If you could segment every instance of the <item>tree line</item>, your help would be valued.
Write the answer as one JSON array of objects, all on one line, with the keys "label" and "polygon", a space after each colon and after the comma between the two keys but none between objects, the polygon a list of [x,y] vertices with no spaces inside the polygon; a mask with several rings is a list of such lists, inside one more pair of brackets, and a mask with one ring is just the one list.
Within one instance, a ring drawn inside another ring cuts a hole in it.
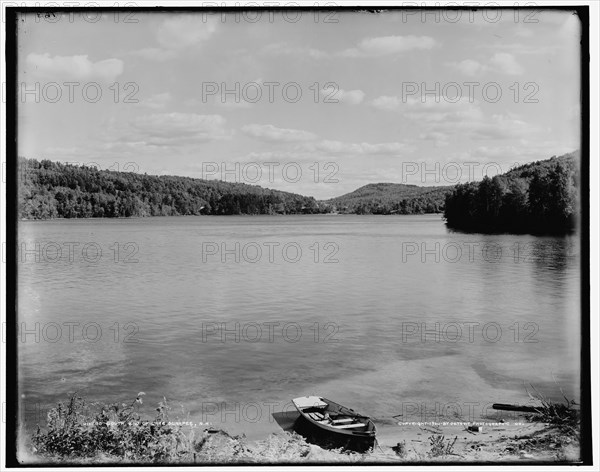
[{"label": "tree line", "polygon": [[45,160],[19,158],[19,216],[23,219],[168,216],[185,215],[228,215],[346,213],[363,214],[406,214],[443,213],[448,227],[464,231],[562,234],[574,230],[578,214],[579,156],[578,152],[520,166],[504,174],[450,187],[425,187],[389,183],[369,184],[345,195],[325,201],[317,201],[311,197],[244,184],[173,176],[157,176],[127,172],[100,170],[95,167],[66,164]]},{"label": "tree line", "polygon": [[19,214],[22,219],[78,218],[101,217],[127,217],[199,215],[284,214],[317,213],[324,211],[314,198],[240,183],[232,183],[173,176],[159,176],[104,170],[99,170],[95,167],[65,164],[51,161],[19,158]]},{"label": "tree line", "polygon": [[458,184],[446,198],[444,216],[448,227],[459,230],[483,232],[500,232],[546,234],[564,234],[574,231],[577,222],[578,206],[579,171],[578,167],[579,153],[575,152],[561,156],[520,166],[504,174],[490,178],[486,176],[482,181]]}]

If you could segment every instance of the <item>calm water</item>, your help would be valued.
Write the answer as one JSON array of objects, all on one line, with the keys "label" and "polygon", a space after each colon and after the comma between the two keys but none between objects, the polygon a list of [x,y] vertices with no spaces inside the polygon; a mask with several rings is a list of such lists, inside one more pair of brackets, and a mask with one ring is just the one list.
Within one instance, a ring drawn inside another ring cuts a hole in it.
[{"label": "calm water", "polygon": [[267,409],[284,410],[291,397],[316,393],[348,404],[386,422],[413,402],[433,408],[444,403],[527,401],[525,386],[531,384],[548,396],[578,395],[580,335],[580,264],[577,238],[465,234],[448,232],[439,216],[328,216],[234,217],[189,217],[107,220],[28,222],[20,223],[19,322],[23,330],[19,339],[20,391],[29,420],[77,390],[91,400],[131,400],[141,391],[147,393],[140,411],[151,415],[163,395],[195,421],[230,422],[233,430],[261,429],[243,418],[257,416],[245,407],[262,408],[260,423],[265,423]]}]

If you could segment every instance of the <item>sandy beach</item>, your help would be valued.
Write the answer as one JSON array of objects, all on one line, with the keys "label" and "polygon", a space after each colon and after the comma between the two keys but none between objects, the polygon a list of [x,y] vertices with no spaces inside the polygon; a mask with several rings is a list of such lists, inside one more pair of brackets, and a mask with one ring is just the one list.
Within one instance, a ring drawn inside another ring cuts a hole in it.
[{"label": "sandy beach", "polygon": [[[463,425],[429,426],[401,425],[381,427],[374,450],[363,453],[324,449],[318,445],[308,443],[297,434],[275,433],[259,440],[251,441],[244,436],[234,436],[215,430],[208,434],[202,448],[202,452],[195,459],[196,463],[210,462],[261,463],[279,462],[288,463],[332,463],[343,462],[368,464],[385,463],[448,463],[457,462],[501,464],[514,463],[577,463],[579,459],[579,444],[575,440],[567,438],[556,430],[545,425],[526,422],[518,425],[503,424],[497,427],[485,427],[479,432],[471,432]],[[442,450],[433,448],[434,437],[448,448]]]},{"label": "sandy beach", "polygon": [[[317,445],[310,445],[305,460],[321,462],[344,460],[374,462],[427,462],[431,461],[506,462],[576,462],[579,458],[579,445],[546,424],[530,422],[524,413],[492,409],[492,403],[534,404],[524,389],[497,388],[483,380],[476,365],[452,370],[454,375],[443,375],[452,368],[453,358],[436,358],[435,366],[427,359],[400,361],[385,365],[373,372],[361,373],[351,377],[329,381],[315,386],[303,393],[315,393],[340,402],[372,417],[377,427],[377,445],[372,452],[360,455],[348,455],[324,450]],[[294,434],[294,423],[299,416],[287,399],[280,399],[279,404],[287,404],[283,411],[276,411],[271,415],[263,415],[255,421],[232,421],[235,415],[230,412],[221,418],[230,421],[217,421],[212,424],[236,437],[242,437],[250,449],[262,446],[269,437],[287,438],[285,432]],[[452,444],[451,453],[432,457],[432,437],[446,445]],[[361,388],[360,402],[352,393],[358,384]],[[479,426],[479,430],[469,430],[469,426]]]}]

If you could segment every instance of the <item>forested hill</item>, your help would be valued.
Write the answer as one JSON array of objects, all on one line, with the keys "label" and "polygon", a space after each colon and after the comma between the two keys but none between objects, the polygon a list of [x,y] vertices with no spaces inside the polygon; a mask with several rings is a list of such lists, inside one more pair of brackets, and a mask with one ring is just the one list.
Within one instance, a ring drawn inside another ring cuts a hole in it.
[{"label": "forested hill", "polygon": [[319,213],[319,206],[314,198],[240,183],[232,183],[173,176],[155,176],[133,173],[98,170],[94,167],[68,165],[47,160],[41,161],[19,158],[19,212],[22,219],[152,216],[195,215],[282,214]]},{"label": "forested hill", "polygon": [[452,187],[421,187],[414,185],[410,185],[391,183],[378,183],[366,185],[350,193],[329,200],[324,202],[334,207],[339,213],[378,214],[408,214],[439,213],[443,211],[446,195],[452,191]]},{"label": "forested hill", "polygon": [[448,227],[462,230],[484,232],[545,233],[563,234],[574,231],[579,210],[579,169],[580,153],[577,151],[566,155],[524,165],[491,179],[486,177],[481,181],[457,185],[446,199],[444,214]]}]

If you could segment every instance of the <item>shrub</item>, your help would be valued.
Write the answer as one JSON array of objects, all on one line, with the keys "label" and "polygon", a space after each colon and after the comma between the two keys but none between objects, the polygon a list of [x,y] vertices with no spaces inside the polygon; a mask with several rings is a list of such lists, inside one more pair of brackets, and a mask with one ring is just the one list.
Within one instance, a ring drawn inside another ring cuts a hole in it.
[{"label": "shrub", "polygon": [[47,419],[47,431],[42,431],[40,426],[33,437],[35,452],[47,457],[58,457],[62,459],[89,458],[104,454],[117,460],[128,460],[138,462],[169,462],[186,456],[190,458],[194,450],[194,434],[186,435],[182,427],[170,425],[168,415],[170,409],[166,399],[159,403],[155,420],[143,420],[134,408],[137,403],[141,404],[144,393],[140,392],[132,403],[113,403],[100,406],[99,411],[95,415],[91,415],[84,399],[74,394],[67,404],[59,403],[57,407],[49,411]]}]

